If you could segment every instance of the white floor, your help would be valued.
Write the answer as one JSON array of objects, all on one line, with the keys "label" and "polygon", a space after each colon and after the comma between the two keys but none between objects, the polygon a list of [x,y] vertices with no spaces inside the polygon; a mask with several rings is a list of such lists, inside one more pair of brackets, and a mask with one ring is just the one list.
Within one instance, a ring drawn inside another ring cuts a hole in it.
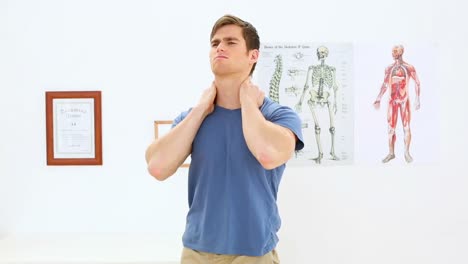
[{"label": "white floor", "polygon": [[48,262],[42,262],[33,261],[29,262],[0,262],[2,264],[176,264],[180,262],[107,262],[109,261],[103,262],[82,262],[68,261]]},{"label": "white floor", "polygon": [[164,236],[154,237],[153,235],[131,234],[29,234],[25,235],[10,235],[0,238],[0,264],[147,264],[177,264],[180,256],[181,247],[175,246],[171,243],[165,243],[168,241]]}]

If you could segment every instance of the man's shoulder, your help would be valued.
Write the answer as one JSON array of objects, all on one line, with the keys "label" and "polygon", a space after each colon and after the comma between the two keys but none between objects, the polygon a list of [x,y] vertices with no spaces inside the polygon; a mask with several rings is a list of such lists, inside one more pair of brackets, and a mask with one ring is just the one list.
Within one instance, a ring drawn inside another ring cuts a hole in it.
[{"label": "man's shoulder", "polygon": [[282,106],[278,103],[274,101],[268,97],[266,97],[265,96],[264,101],[260,109],[261,111],[264,115],[272,112],[277,109],[281,107]]},{"label": "man's shoulder", "polygon": [[265,97],[264,101],[260,109],[262,113],[267,119],[273,115],[275,115],[279,113],[288,114],[286,113],[296,114],[296,112],[289,107],[276,102],[271,99],[267,97]]}]

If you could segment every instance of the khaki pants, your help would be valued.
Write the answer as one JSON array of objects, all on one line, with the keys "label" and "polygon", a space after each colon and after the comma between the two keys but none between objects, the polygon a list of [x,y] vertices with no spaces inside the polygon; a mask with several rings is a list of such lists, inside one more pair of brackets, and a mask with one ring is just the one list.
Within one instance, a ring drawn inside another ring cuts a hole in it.
[{"label": "khaki pants", "polygon": [[184,248],[182,254],[181,260],[181,264],[279,264],[280,262],[277,253],[274,249],[270,252],[262,256],[258,257],[247,256],[233,255],[227,255],[215,254],[193,250],[188,248]]}]

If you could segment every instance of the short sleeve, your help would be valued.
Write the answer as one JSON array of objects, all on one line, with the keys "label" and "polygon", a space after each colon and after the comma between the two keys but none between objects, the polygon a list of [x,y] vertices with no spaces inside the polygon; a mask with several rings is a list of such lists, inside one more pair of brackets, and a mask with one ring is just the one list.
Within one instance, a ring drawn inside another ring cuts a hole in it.
[{"label": "short sleeve", "polygon": [[178,125],[181,121],[185,119],[185,118],[191,110],[191,107],[190,109],[179,114],[173,121],[171,128],[173,128]]},{"label": "short sleeve", "polygon": [[265,98],[264,104],[262,106],[260,110],[267,120],[278,125],[285,127],[291,130],[296,136],[298,140],[296,142],[295,151],[300,150],[304,148],[303,136],[302,135],[302,122],[299,116],[291,108],[287,106],[283,106],[277,103],[272,101],[268,98]]}]

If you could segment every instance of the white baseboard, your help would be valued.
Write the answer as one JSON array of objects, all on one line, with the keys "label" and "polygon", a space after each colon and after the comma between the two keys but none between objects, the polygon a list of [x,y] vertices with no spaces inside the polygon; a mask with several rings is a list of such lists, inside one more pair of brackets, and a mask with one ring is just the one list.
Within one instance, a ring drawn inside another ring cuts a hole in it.
[{"label": "white baseboard", "polygon": [[74,234],[70,233],[66,234],[44,234],[10,235],[0,239],[0,264],[175,264],[179,263],[180,255],[183,248],[180,237],[175,237],[171,234],[117,234],[113,233],[105,234],[84,234],[78,233]]},{"label": "white baseboard", "polygon": [[122,262],[0,262],[2,264],[179,264],[179,262],[124,262],[126,263]]},{"label": "white baseboard", "polygon": [[70,261],[72,262],[0,262],[2,264],[179,264],[179,262],[76,262]]}]

